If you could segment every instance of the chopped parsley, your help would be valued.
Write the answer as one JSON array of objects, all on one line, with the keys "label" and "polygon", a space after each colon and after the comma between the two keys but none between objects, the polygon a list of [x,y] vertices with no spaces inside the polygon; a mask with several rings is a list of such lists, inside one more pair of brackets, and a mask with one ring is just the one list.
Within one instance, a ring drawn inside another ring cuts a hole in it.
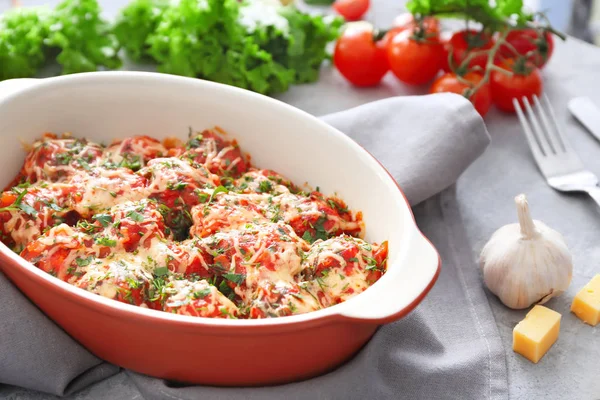
[{"label": "chopped parsley", "polygon": [[99,222],[103,227],[107,227],[111,222],[112,224],[112,218],[110,215],[106,214],[97,214],[91,217],[93,219]]},{"label": "chopped parsley", "polygon": [[258,189],[260,193],[264,193],[269,192],[272,190],[272,183],[268,180],[264,180],[259,183],[259,185]]},{"label": "chopped parsley", "polygon": [[205,288],[198,291],[195,291],[193,294],[194,299],[202,299],[211,294],[211,289],[209,288]]},{"label": "chopped parsley", "polygon": [[230,313],[229,312],[225,307],[222,307],[219,309],[221,313],[222,314],[229,317],[233,319],[237,319],[237,317],[236,317]]},{"label": "chopped parsley", "polygon": [[139,170],[142,166],[142,160],[140,156],[135,154],[127,153],[123,153],[125,154],[122,154],[123,159],[121,161],[118,166],[130,169],[133,171],[135,171]]},{"label": "chopped parsley", "polygon": [[179,182],[174,183],[172,182],[168,182],[167,185],[167,189],[172,190],[181,191],[185,189],[188,185],[188,183],[179,181]]},{"label": "chopped parsley", "polygon": [[[200,147],[202,143],[203,138],[202,135],[199,135],[195,137],[190,139],[187,143],[186,145],[186,149],[192,149]],[[190,127],[190,137],[192,132]]]},{"label": "chopped parsley", "polygon": [[[37,210],[27,204],[23,203],[24,196],[28,193],[26,189],[31,185],[26,182],[15,187],[11,190],[17,195],[17,197],[12,205],[6,207],[0,208],[0,212],[7,211],[16,211],[20,210],[31,216],[37,215]],[[22,189],[20,192],[18,188]]]},{"label": "chopped parsley", "polygon": [[135,211],[130,211],[125,215],[129,218],[136,222],[143,222],[144,219],[142,215],[139,213]]},{"label": "chopped parsley", "polygon": [[223,278],[236,284],[239,285],[245,282],[246,276],[242,274],[231,273],[223,274]]},{"label": "chopped parsley", "polygon": [[67,165],[71,162],[73,157],[70,151],[65,153],[61,153],[56,155],[56,159],[59,165]]},{"label": "chopped parsley", "polygon": [[90,166],[88,162],[82,158],[80,158],[76,160],[82,168],[87,171],[90,171]]},{"label": "chopped parsley", "polygon": [[96,229],[97,227],[89,223],[91,222],[82,219],[77,222],[76,227],[84,232],[89,234],[93,233]]},{"label": "chopped parsley", "polygon": [[295,304],[290,302],[288,305],[289,305],[290,310],[292,314],[296,313],[297,309],[297,308]]},{"label": "chopped parsley", "polygon": [[42,200],[43,203],[51,209],[55,211],[59,212],[63,211],[63,208],[59,206],[53,200],[47,201],[49,200]]},{"label": "chopped parsley", "polygon": [[75,259],[75,263],[76,263],[78,267],[84,267],[89,265],[93,259],[93,256],[89,256],[85,258],[78,257]]},{"label": "chopped parsley", "polygon": [[217,194],[222,193],[228,193],[229,191],[226,187],[222,186],[217,186],[213,191],[209,199],[204,208],[204,214],[207,215],[208,213],[209,207],[208,209],[210,202],[211,204],[213,200]]},{"label": "chopped parsley", "polygon": [[207,193],[199,192],[198,191],[197,195],[200,202],[201,203],[206,203],[208,201],[210,196]]},{"label": "chopped parsley", "polygon": [[329,237],[327,232],[324,227],[324,223],[328,220],[326,216],[321,216],[312,227],[314,230],[314,234],[310,232],[310,230],[305,231],[302,237],[303,239],[311,244],[318,240],[327,240]]},{"label": "chopped parsley", "polygon": [[95,239],[96,244],[100,245],[101,246],[111,247],[115,247],[117,243],[116,240],[107,238],[108,237],[99,237]]},{"label": "chopped parsley", "polygon": [[29,205],[24,203],[21,203],[18,205],[19,209],[20,209],[27,214],[34,217],[36,216],[38,212],[33,207]]},{"label": "chopped parsley", "polygon": [[284,241],[289,242],[291,241],[291,239],[288,235],[288,234],[283,228],[279,227],[278,226],[277,230],[280,235],[280,239]]},{"label": "chopped parsley", "polygon": [[377,263],[375,259],[371,257],[364,255],[363,256],[363,260],[365,260],[366,261],[368,265],[367,266],[365,269],[370,271],[372,270],[376,270],[377,268]]},{"label": "chopped parsley", "polygon": [[219,285],[218,290],[225,296],[231,300],[235,299],[235,293],[228,285],[226,280],[223,280]]},{"label": "chopped parsley", "polygon": [[129,285],[131,289],[138,289],[140,286],[140,282],[130,277],[127,277],[125,280]]},{"label": "chopped parsley", "polygon": [[318,284],[321,289],[321,290],[325,291],[324,287],[328,287],[327,286],[321,277],[316,277],[318,278],[315,278]]},{"label": "chopped parsley", "polygon": [[349,212],[348,208],[344,207],[343,207],[338,203],[335,201],[331,199],[328,199],[327,202],[330,206],[332,208],[335,210],[336,210],[341,213],[347,213]]},{"label": "chopped parsley", "polygon": [[166,283],[163,278],[159,277],[155,277],[150,283],[150,285],[148,291],[148,296],[151,301],[155,301],[161,299],[163,296]]},{"label": "chopped parsley", "polygon": [[163,276],[168,275],[169,271],[170,270],[166,267],[159,267],[154,270],[154,275],[158,277],[162,277]]},{"label": "chopped parsley", "polygon": [[302,239],[312,244],[313,240],[313,237],[309,231],[305,231],[302,237]]}]

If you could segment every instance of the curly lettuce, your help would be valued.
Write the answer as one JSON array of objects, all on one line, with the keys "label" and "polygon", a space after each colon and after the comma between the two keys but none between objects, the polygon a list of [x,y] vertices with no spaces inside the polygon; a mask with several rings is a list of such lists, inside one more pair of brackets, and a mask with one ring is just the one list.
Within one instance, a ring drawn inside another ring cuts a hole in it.
[{"label": "curly lettuce", "polygon": [[338,17],[303,14],[293,7],[285,7],[281,13],[289,22],[289,32],[287,50],[284,54],[277,54],[276,46],[272,46],[276,59],[289,69],[294,70],[296,83],[307,83],[316,81],[319,76],[319,70],[324,60],[329,58],[326,46],[338,38],[344,20]]},{"label": "curly lettuce", "polygon": [[533,17],[523,9],[523,0],[496,0],[492,3],[488,0],[410,0],[405,7],[413,14],[450,16],[461,18],[467,18],[481,23],[489,29],[496,29],[505,25],[507,19],[515,19],[519,22],[529,20]]},{"label": "curly lettuce", "polygon": [[151,33],[155,31],[161,19],[162,15],[169,5],[169,0],[133,0],[125,7],[121,11],[117,17],[113,30],[116,37],[130,59],[134,61],[141,61],[150,57],[149,51],[150,47],[147,40]]},{"label": "curly lettuce", "polygon": [[96,71],[103,68],[108,69],[117,69],[122,65],[118,53],[119,47],[118,42],[112,33],[109,24],[100,17],[101,8],[96,0],[63,0],[52,12],[49,19],[49,32],[44,44],[59,51],[56,61],[62,66],[62,73],[67,74]]},{"label": "curly lettuce", "polygon": [[427,15],[436,15],[460,18],[465,18],[482,23],[487,29],[495,30],[505,26],[507,20],[513,19],[520,23],[531,19],[533,15],[527,14],[523,8],[523,0],[497,0],[491,4],[489,0],[410,0],[406,5],[407,10],[414,14]]},{"label": "curly lettuce", "polygon": [[27,8],[10,11],[0,18],[0,79],[34,76],[44,64],[55,59],[62,67],[62,73],[67,74],[119,68],[122,64],[118,54],[121,47],[132,61],[153,61],[160,72],[206,79],[267,94],[286,91],[292,84],[312,82],[318,79],[321,65],[329,57],[327,45],[338,37],[342,22],[340,18],[312,15],[302,12],[292,5],[282,6],[279,1],[269,0],[133,0],[122,9],[113,26],[101,18],[101,10],[97,0],[64,0],[53,10]]},{"label": "curly lettuce", "polygon": [[45,62],[44,41],[48,31],[47,18],[47,10],[42,8],[18,8],[7,12],[0,17],[0,80],[29,77],[34,76]]},{"label": "curly lettuce", "polygon": [[236,0],[181,0],[178,4],[167,8],[155,30],[150,34],[146,42],[150,47],[149,53],[157,63],[160,72],[201,78],[232,85],[266,94],[286,91],[291,84],[316,81],[322,61],[327,58],[326,45],[337,37],[342,22],[338,19],[329,19],[302,13],[293,7],[278,7],[258,0],[240,3]]}]

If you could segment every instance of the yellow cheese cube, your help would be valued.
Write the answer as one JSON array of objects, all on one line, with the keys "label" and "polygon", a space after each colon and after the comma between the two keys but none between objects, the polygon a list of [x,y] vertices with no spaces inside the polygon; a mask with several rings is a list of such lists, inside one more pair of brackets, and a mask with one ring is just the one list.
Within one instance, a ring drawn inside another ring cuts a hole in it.
[{"label": "yellow cheese cube", "polygon": [[575,297],[572,303],[571,310],[576,316],[586,323],[593,326],[597,325],[600,321],[600,274],[598,274],[587,284],[583,287]]},{"label": "yellow cheese cube", "polygon": [[543,306],[537,305],[531,309],[523,320],[516,325],[513,331],[513,350],[522,355],[536,364],[555,342],[559,335],[561,315],[557,312]]}]

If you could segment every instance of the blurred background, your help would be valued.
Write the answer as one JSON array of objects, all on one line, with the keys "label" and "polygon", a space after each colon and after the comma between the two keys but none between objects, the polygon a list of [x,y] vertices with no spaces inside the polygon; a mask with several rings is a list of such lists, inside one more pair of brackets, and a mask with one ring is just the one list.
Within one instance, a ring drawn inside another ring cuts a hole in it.
[{"label": "blurred background", "polygon": [[[546,12],[551,24],[560,31],[566,32],[571,35],[592,44],[600,45],[600,0],[524,0],[525,5],[532,10]],[[12,7],[15,2],[24,6],[46,4],[44,5],[54,6],[59,3],[59,0],[0,0],[0,13]],[[126,2],[122,0],[101,0],[99,1],[105,12],[109,17],[114,15]],[[407,0],[394,0],[400,4],[408,2]]]},{"label": "blurred background", "polygon": [[[546,12],[551,24],[560,31],[566,32],[573,36],[592,44],[600,45],[600,0],[524,0],[525,5],[532,10]],[[45,4],[52,6],[57,4],[60,0],[0,0],[0,12],[3,12],[13,6],[16,2],[24,6]],[[114,0],[100,0],[101,5],[109,16],[114,13],[123,5],[124,1]],[[404,3],[408,0],[395,0],[399,3]]]},{"label": "blurred background", "polygon": [[546,12],[552,25],[558,29],[580,39],[593,44],[600,45],[600,0],[525,0],[524,3],[533,10]]}]

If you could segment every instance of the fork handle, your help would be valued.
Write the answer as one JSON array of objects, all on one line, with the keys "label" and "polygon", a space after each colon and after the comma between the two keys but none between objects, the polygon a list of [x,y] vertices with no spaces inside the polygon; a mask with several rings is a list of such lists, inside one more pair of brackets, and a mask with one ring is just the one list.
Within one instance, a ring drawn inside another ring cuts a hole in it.
[{"label": "fork handle", "polygon": [[593,186],[588,188],[587,187],[586,191],[595,202],[600,206],[600,187],[596,186]]}]

